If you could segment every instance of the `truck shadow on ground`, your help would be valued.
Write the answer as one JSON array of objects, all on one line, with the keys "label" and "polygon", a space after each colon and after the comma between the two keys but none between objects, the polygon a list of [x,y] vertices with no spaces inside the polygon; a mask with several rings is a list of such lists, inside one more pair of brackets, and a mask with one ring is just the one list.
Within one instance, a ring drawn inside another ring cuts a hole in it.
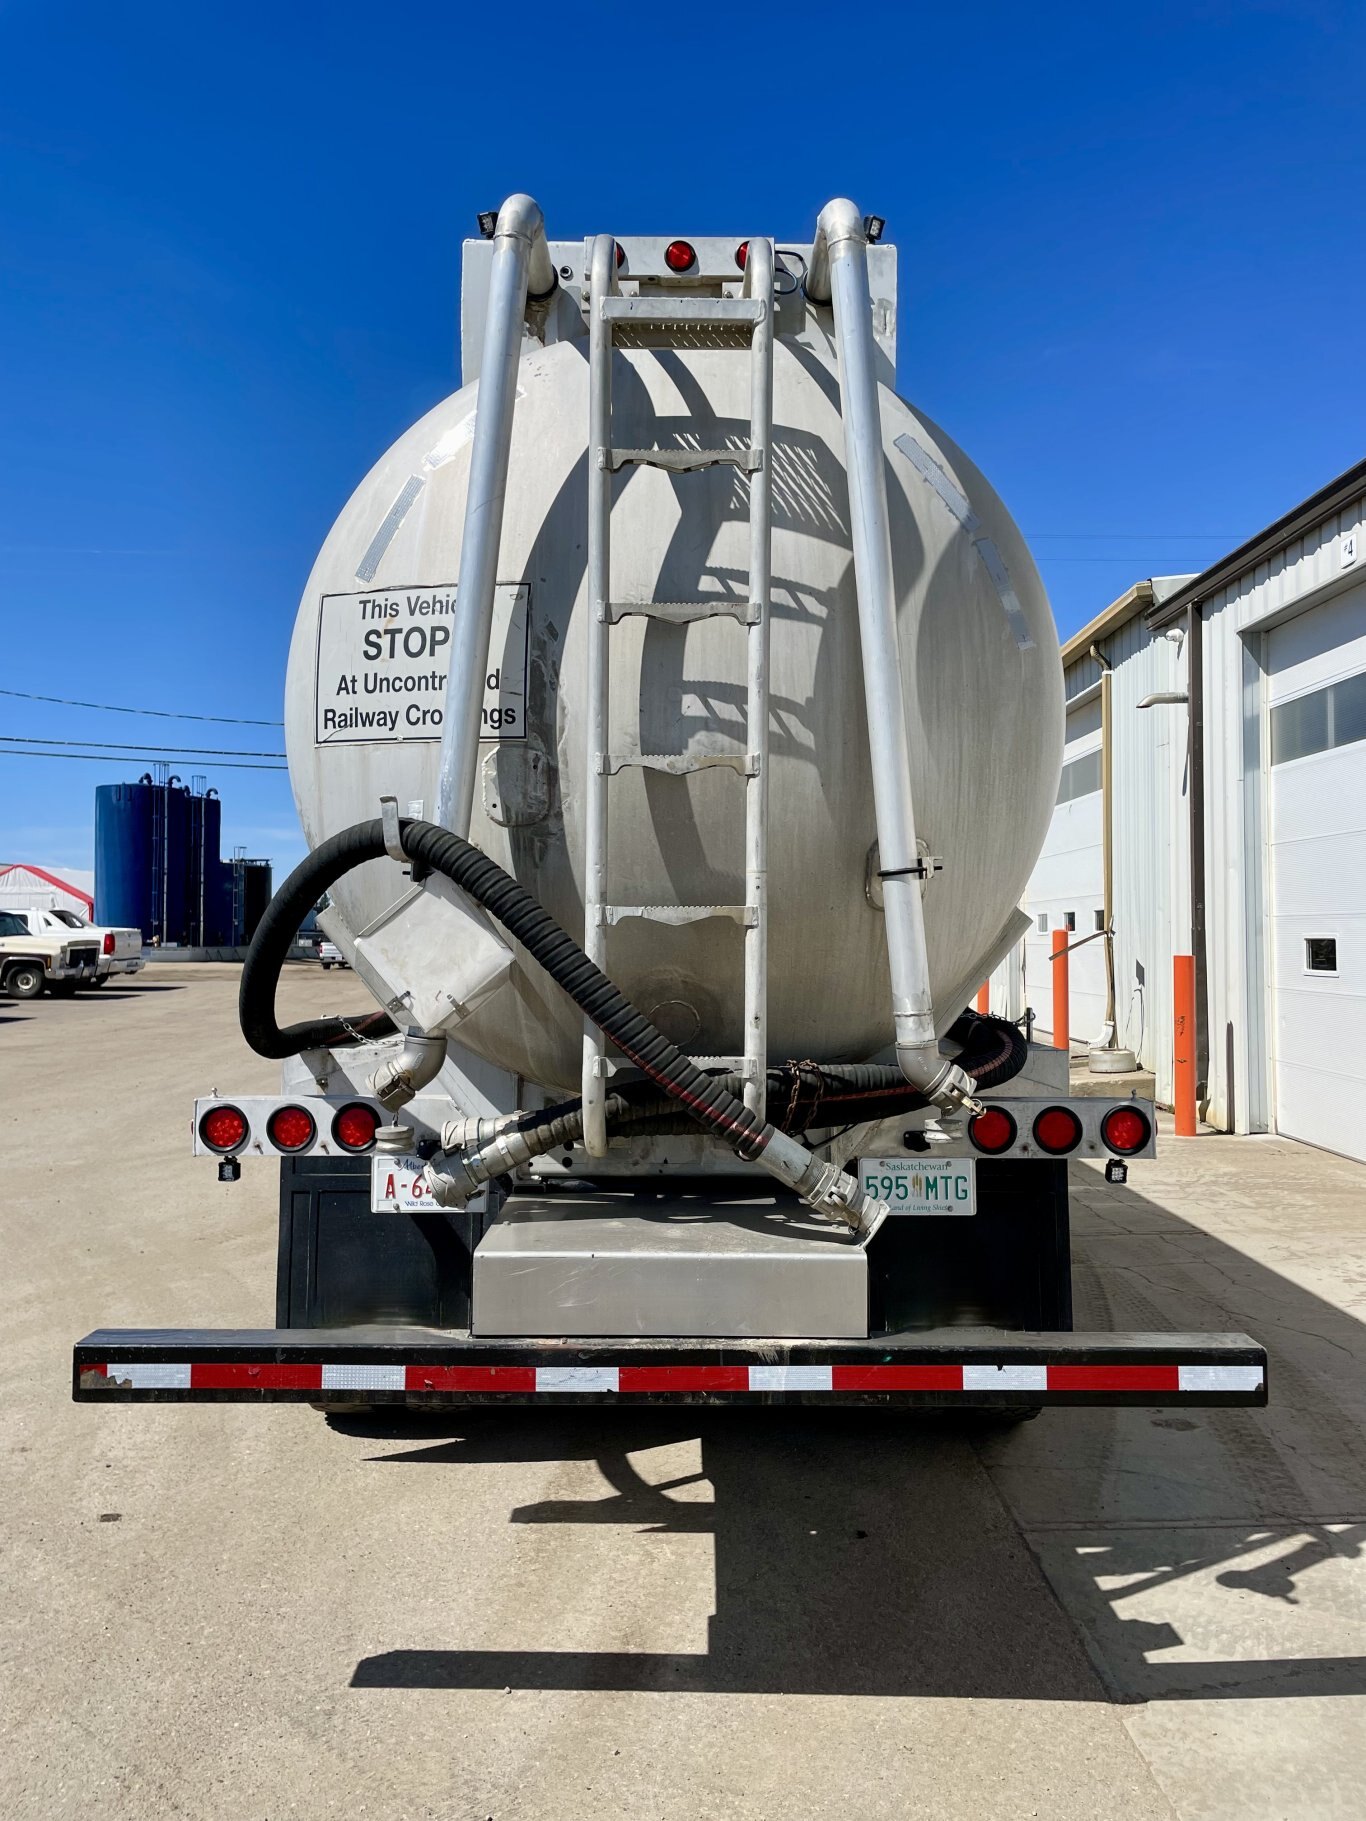
[{"label": "truck shadow on ground", "polygon": [[[1366,1551],[1366,1428],[1360,1390],[1366,1333],[1352,1317],[1166,1210],[1128,1195],[1119,1226],[1096,1204],[1076,1208],[1078,1326],[1252,1332],[1271,1352],[1270,1409],[1062,1409],[1006,1432],[962,1416],[816,1408],[475,1410],[438,1418],[352,1420],[349,1429],[401,1445],[374,1458],[385,1466],[594,1460],[606,1484],[585,1499],[547,1499],[510,1512],[512,1524],[619,1525],[627,1548],[648,1547],[651,1534],[709,1533],[715,1541],[715,1600],[706,1651],[393,1649],[359,1661],[351,1686],[820,1694],[1132,1702],[1366,1694],[1366,1655],[1308,1655],[1303,1606],[1334,1636],[1335,1576]],[[701,1472],[653,1483],[648,1450],[699,1439]]]}]

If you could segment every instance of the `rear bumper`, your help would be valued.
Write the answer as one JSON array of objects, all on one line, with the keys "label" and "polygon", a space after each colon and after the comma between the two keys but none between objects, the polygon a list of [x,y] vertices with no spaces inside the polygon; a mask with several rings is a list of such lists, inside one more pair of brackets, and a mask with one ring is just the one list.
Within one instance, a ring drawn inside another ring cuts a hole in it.
[{"label": "rear bumper", "polygon": [[316,1330],[99,1330],[75,1345],[72,1396],[82,1402],[287,1402],[437,1406],[554,1401],[562,1403],[871,1404],[947,1408],[1030,1408],[1044,1405],[1261,1406],[1268,1400],[1266,1351],[1245,1335],[1033,1333],[954,1329],[880,1336],[864,1341],[481,1340],[462,1333],[421,1328],[351,1328]]},{"label": "rear bumper", "polygon": [[147,965],[141,956],[132,958],[114,958],[107,960],[102,959],[97,970],[101,976],[116,974],[135,974]]}]

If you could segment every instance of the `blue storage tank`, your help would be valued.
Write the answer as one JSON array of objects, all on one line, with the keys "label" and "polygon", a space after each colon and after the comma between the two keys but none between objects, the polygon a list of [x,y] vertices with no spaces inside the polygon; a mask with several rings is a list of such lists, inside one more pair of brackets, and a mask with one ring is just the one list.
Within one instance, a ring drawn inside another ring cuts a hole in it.
[{"label": "blue storage tank", "polygon": [[146,941],[185,946],[227,946],[242,940],[235,927],[234,867],[220,859],[221,805],[215,792],[197,795],[173,777],[164,785],[145,777],[138,782],[99,786],[96,792],[96,919],[109,925],[140,928]]},{"label": "blue storage tank", "polygon": [[95,844],[95,920],[100,924],[141,929],[145,941],[150,941],[158,926],[159,893],[154,901],[154,890],[159,878],[153,855],[153,811],[156,786],[123,783],[99,786],[96,791]]}]

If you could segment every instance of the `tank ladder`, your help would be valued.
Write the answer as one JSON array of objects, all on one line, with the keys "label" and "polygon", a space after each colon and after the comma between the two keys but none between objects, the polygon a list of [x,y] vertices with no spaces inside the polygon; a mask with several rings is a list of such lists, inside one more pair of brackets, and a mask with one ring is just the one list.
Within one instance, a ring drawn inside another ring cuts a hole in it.
[{"label": "tank ladder", "polygon": [[[599,235],[593,242],[589,291],[588,664],[585,871],[585,951],[606,972],[607,931],[629,917],[675,926],[716,918],[730,918],[744,930],[744,1056],[694,1059],[703,1066],[719,1064],[743,1075],[745,1105],[763,1118],[767,1070],[767,780],[769,737],[769,626],[774,302],[772,241],[755,239],[749,245],[740,297],[623,296],[617,282],[615,240]],[[678,625],[728,616],[747,629],[746,751],[742,754],[668,755],[608,751],[609,642],[614,627],[630,616]],[[717,766],[732,767],[745,782],[745,903],[736,905],[622,904],[608,899],[608,781],[629,766],[680,776]],[[674,602],[615,602],[610,587],[612,476],[637,465],[679,474],[721,465],[732,466],[749,476],[750,565],[748,598]],[[723,331],[750,352],[750,440],[743,448],[617,448],[612,435],[612,360],[620,337],[639,343],[642,330],[653,348],[695,347],[698,335]],[[585,1148],[598,1157],[606,1151],[606,1079],[614,1068],[597,1027],[585,1022],[582,1083]]]}]

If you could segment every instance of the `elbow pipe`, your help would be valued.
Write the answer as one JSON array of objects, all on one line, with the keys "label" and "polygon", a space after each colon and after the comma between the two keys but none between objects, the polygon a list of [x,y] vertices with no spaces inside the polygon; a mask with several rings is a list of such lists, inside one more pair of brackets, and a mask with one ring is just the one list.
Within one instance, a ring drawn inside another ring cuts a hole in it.
[{"label": "elbow pipe", "polygon": [[446,1037],[429,1035],[417,1027],[410,1027],[404,1034],[404,1043],[398,1054],[384,1061],[371,1076],[371,1090],[389,1112],[396,1111],[412,1099],[437,1076],[446,1057],[447,1043]]},{"label": "elbow pipe", "polygon": [[518,242],[525,250],[528,297],[533,301],[545,300],[557,287],[558,279],[550,256],[542,211],[534,199],[523,193],[517,193],[507,199],[500,209],[493,237],[495,249],[500,240]]},{"label": "elbow pipe", "polygon": [[831,254],[833,249],[851,241],[865,248],[868,244],[862,216],[854,203],[846,198],[836,198],[827,204],[819,215],[803,290],[806,297],[812,303],[829,305],[832,300]]}]

